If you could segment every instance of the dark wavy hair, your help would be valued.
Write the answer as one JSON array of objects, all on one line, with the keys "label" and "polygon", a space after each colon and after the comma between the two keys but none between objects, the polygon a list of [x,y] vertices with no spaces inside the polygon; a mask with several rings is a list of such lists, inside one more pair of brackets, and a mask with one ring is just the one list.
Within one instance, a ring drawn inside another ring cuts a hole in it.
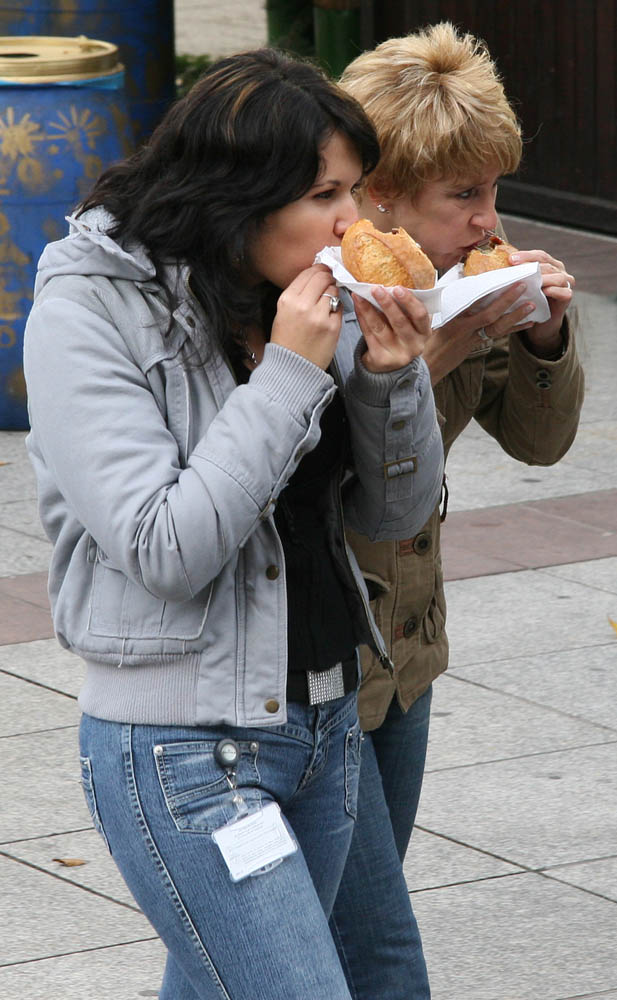
[{"label": "dark wavy hair", "polygon": [[187,262],[191,272],[191,288],[204,309],[213,332],[227,349],[236,333],[249,322],[264,321],[264,302],[272,299],[273,289],[251,288],[240,277],[245,266],[250,267],[252,244],[266,216],[303,196],[314,184],[322,168],[320,150],[334,131],[344,133],[358,153],[365,174],[373,170],[379,157],[379,145],[372,125],[358,103],[325,77],[316,67],[267,48],[227,57],[213,64],[187,94],[170,109],[148,143],[128,159],[111,167],[101,176],[79,211],[102,205],[118,220],[110,235],[125,242],[137,241],[145,246],[161,277],[166,261]]}]

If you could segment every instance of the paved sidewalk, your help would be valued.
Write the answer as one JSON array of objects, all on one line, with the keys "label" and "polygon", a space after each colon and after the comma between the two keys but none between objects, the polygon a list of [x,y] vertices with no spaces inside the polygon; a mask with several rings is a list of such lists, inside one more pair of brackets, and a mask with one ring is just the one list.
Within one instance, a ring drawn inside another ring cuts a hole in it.
[{"label": "paved sidewalk", "polygon": [[267,31],[265,0],[228,0],[223,4],[215,0],[175,0],[175,44],[177,53],[197,55],[207,54],[213,57],[223,56],[231,53],[258,47],[266,43]]},{"label": "paved sidewalk", "polygon": [[[481,432],[471,427],[454,449],[449,470],[451,501],[444,536],[452,654],[449,672],[436,683],[427,777],[406,873],[425,943],[435,1000],[617,1000],[617,635],[607,619],[617,620],[617,361],[617,241],[506,218],[510,237],[521,246],[542,245],[560,252],[579,276],[580,347],[587,371],[588,395],[578,438],[565,459],[553,469],[529,468],[510,460]],[[95,997],[123,1000],[156,996],[164,958],[160,943],[129,895],[89,821],[79,783],[76,748],[81,663],[53,640],[45,590],[49,546],[38,524],[33,476],[23,448],[23,432],[2,432],[0,438],[0,744],[3,778],[0,811],[0,868],[3,940],[0,956],[0,1000],[64,1000]],[[82,859],[82,866],[66,866],[67,859]]]}]

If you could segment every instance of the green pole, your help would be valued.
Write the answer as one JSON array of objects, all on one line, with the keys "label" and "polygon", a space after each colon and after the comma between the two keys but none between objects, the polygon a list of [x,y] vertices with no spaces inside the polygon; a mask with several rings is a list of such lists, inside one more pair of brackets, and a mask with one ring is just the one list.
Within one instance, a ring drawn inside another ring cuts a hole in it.
[{"label": "green pole", "polygon": [[313,18],[316,55],[323,68],[335,78],[339,77],[348,63],[362,51],[361,40],[361,0],[313,0]]}]

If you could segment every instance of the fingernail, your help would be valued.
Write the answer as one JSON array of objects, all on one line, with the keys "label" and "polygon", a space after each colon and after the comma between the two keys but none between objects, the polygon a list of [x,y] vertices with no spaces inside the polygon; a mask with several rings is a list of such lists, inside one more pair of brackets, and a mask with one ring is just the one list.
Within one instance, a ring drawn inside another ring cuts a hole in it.
[{"label": "fingernail", "polygon": [[524,308],[526,313],[531,313],[534,309],[535,307],[533,303],[527,303]]},{"label": "fingernail", "polygon": [[405,289],[401,286],[395,286],[393,290],[393,294],[398,298],[403,298],[405,295]]},{"label": "fingernail", "polygon": [[387,294],[382,286],[375,286],[372,290],[373,295],[378,299],[384,300]]},{"label": "fingernail", "polygon": [[510,256],[510,260],[514,262],[518,262],[521,258],[519,254],[511,254]]}]

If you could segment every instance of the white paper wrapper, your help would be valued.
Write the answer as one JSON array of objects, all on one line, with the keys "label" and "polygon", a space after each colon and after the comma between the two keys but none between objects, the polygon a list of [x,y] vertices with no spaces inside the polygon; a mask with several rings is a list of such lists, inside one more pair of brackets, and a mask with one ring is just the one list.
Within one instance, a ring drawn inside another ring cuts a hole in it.
[{"label": "white paper wrapper", "polygon": [[[440,327],[464,311],[477,304],[477,309],[486,305],[509,286],[520,281],[525,281],[525,289],[508,312],[513,310],[524,301],[534,302],[535,310],[526,317],[525,322],[544,322],[551,316],[547,300],[541,289],[540,265],[536,263],[527,263],[493,271],[470,277],[463,277],[461,263],[452,268],[437,281],[434,288],[426,290],[412,289],[413,293],[424,305],[432,319],[433,328]],[[366,299],[378,308],[380,307],[370,292],[374,285],[356,281],[342,264],[340,247],[326,247],[316,255],[316,262],[323,263],[331,269],[336,284]]]}]

